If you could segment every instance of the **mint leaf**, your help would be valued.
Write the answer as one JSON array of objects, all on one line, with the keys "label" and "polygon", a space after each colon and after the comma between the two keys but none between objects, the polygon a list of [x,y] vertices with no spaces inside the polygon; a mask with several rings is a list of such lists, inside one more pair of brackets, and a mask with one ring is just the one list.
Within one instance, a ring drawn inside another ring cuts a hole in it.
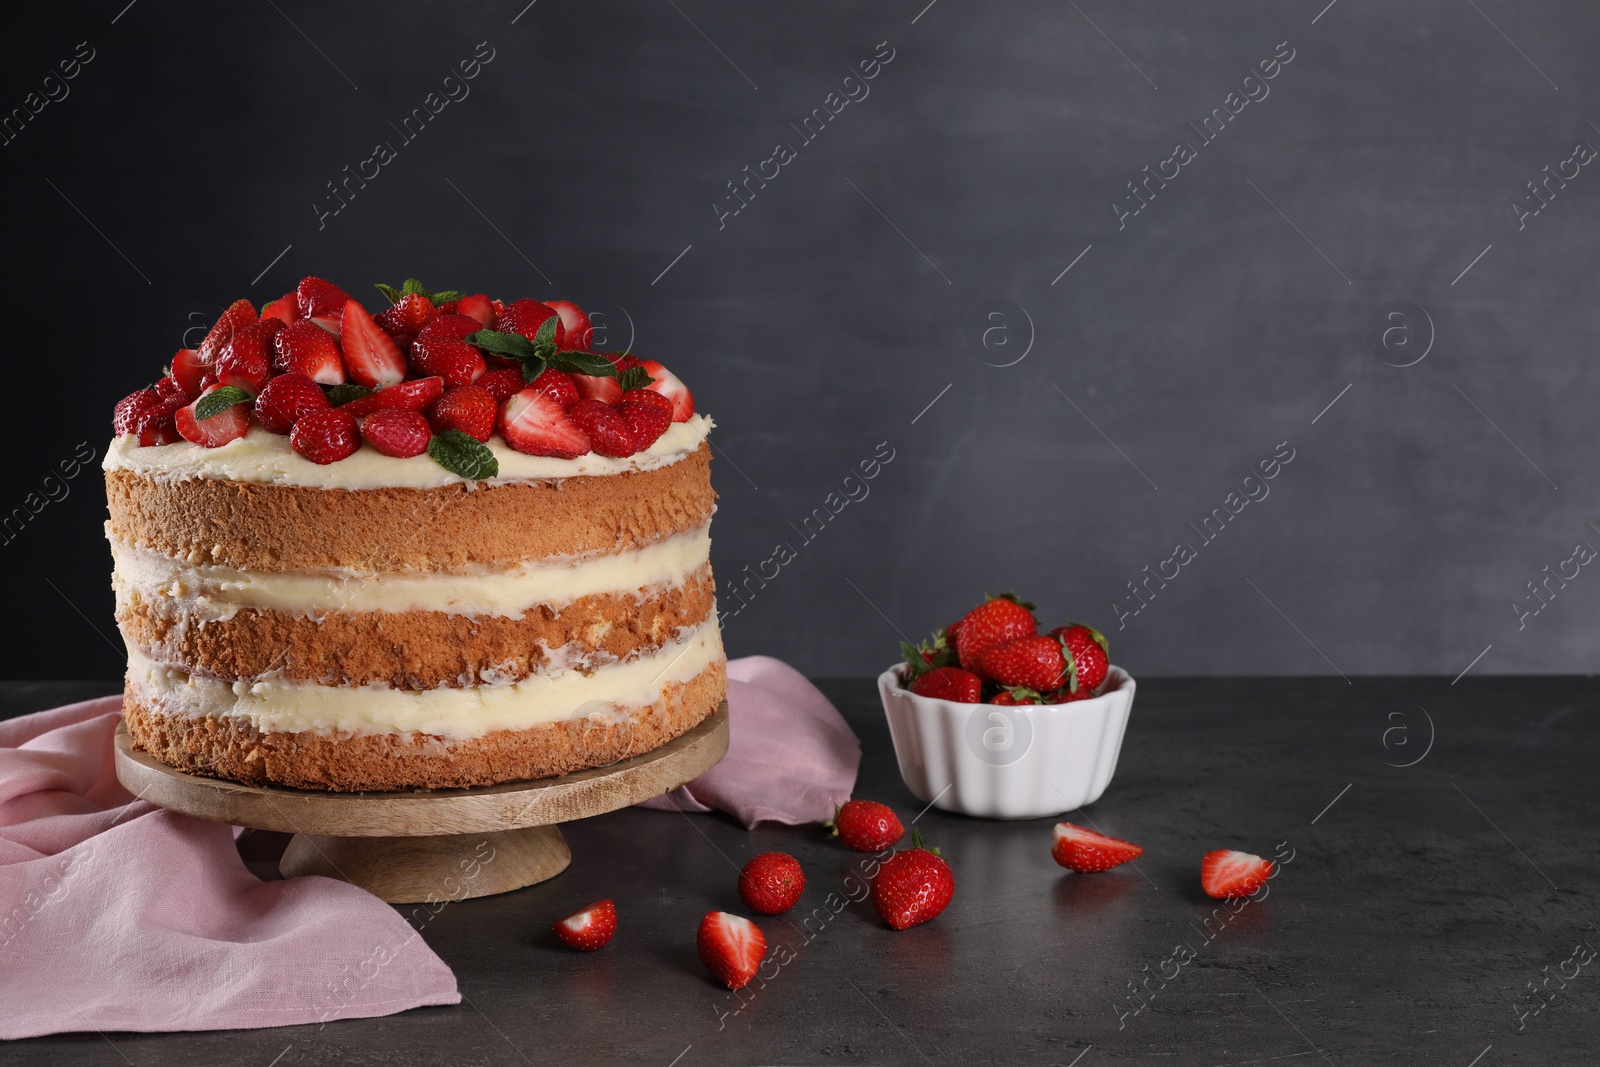
[{"label": "mint leaf", "polygon": [[647,387],[655,381],[642,366],[631,366],[617,375],[619,385],[624,392],[634,389],[642,389]]},{"label": "mint leaf", "polygon": [[570,373],[575,373],[598,377],[617,377],[616,366],[605,356],[597,354],[572,350],[553,353],[545,358],[551,367]]},{"label": "mint leaf", "polygon": [[407,296],[414,293],[425,292],[424,288],[419,279],[413,277],[405,280],[401,290],[402,296]]},{"label": "mint leaf", "polygon": [[397,290],[393,287],[382,283],[376,283],[375,287],[384,295],[391,305],[398,304],[404,295],[401,291]]},{"label": "mint leaf", "polygon": [[397,304],[407,296],[421,295],[437,307],[443,304],[461,299],[463,293],[453,290],[435,292],[427,290],[418,278],[407,278],[400,289],[378,282],[375,287],[389,300],[391,305]]},{"label": "mint leaf", "polygon": [[532,382],[542,374],[547,367],[545,360],[541,357],[536,356],[523,362],[523,373],[525,381]]},{"label": "mint leaf", "polygon": [[535,344],[555,344],[556,331],[560,323],[559,315],[553,314],[539,326],[533,339]]},{"label": "mint leaf", "polygon": [[537,358],[538,354],[535,344],[520,334],[483,329],[466,336],[464,340],[488,353],[524,361]]},{"label": "mint leaf", "polygon": [[370,388],[354,383],[341,383],[331,387],[327,392],[327,397],[331,405],[337,407],[363,397],[370,395],[372,391]]},{"label": "mint leaf", "polygon": [[442,291],[429,293],[426,294],[431,301],[436,306],[440,306],[446,303],[460,300],[463,294],[459,291],[453,290]]},{"label": "mint leaf", "polygon": [[194,413],[197,420],[203,421],[219,414],[234,405],[253,401],[254,397],[245,390],[231,386],[223,386],[200,398],[195,405]]},{"label": "mint leaf", "polygon": [[428,455],[442,467],[467,480],[480,480],[495,477],[498,473],[498,461],[488,447],[463,431],[450,429],[431,438],[427,447]]}]

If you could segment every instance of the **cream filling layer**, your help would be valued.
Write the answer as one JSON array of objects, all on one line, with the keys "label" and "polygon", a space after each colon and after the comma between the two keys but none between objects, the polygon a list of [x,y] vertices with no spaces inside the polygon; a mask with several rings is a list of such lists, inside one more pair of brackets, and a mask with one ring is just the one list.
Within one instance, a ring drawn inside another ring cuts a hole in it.
[{"label": "cream filling layer", "polygon": [[565,719],[582,719],[594,715],[617,720],[629,710],[656,702],[668,684],[687,682],[724,656],[715,614],[704,623],[683,633],[680,640],[645,656],[587,671],[571,670],[503,685],[406,691],[383,686],[335,687],[270,679],[230,683],[154,663],[135,648],[128,649],[128,675],[137,694],[163,712],[174,715],[245,719],[260,732],[329,732],[426,734],[457,740],[476,738],[498,730],[518,730]]},{"label": "cream filling layer", "polygon": [[511,568],[481,568],[458,572],[251,572],[214,564],[190,564],[112,536],[107,526],[114,562],[113,587],[121,603],[133,591],[146,600],[178,607],[200,622],[228,620],[243,607],[294,613],[429,611],[468,616],[492,615],[518,617],[541,604],[557,610],[584,596],[678,585],[709,561],[710,535],[709,525],[625,552],[529,561]]},{"label": "cream filling layer", "polygon": [[[113,439],[102,465],[105,470],[126,470],[170,482],[201,478],[328,489],[434,488],[464,481],[425,455],[407,458],[388,457],[367,446],[342,461],[325,465],[314,464],[291,450],[288,437],[254,426],[246,435],[218,448],[209,449],[189,442],[141,447],[132,434]],[[652,470],[674,464],[698,449],[714,425],[707,416],[696,414],[683,423],[675,423],[647,449],[624,459],[590,453],[572,460],[533,456],[512,450],[497,434],[486,444],[499,463],[499,473],[488,484],[541,481]]]}]

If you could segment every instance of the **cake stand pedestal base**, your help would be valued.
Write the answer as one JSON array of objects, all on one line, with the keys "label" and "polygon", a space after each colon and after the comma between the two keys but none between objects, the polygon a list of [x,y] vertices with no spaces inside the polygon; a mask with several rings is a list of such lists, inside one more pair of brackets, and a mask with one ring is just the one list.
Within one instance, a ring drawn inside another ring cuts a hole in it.
[{"label": "cake stand pedestal base", "polygon": [[571,852],[557,826],[538,826],[483,833],[416,837],[347,837],[295,834],[285,851],[278,867],[286,879],[309,873],[348,881],[391,903],[432,903],[442,899],[458,900],[497,894],[545,881],[564,871],[572,860]]},{"label": "cake stand pedestal base", "polygon": [[711,716],[689,731],[653,751],[612,764],[557,777],[469,789],[360,793],[321,792],[277,786],[255,786],[180,772],[136,748],[124,725],[116,731],[116,772],[121,783],[142,800],[194,817],[294,835],[279,864],[285,877],[316,873],[350,882],[391,903],[429,903],[491,895],[542,882],[562,872],[573,859],[557,824],[609,812],[666,793],[701,775],[719,762],[728,749],[728,710],[725,700]]}]

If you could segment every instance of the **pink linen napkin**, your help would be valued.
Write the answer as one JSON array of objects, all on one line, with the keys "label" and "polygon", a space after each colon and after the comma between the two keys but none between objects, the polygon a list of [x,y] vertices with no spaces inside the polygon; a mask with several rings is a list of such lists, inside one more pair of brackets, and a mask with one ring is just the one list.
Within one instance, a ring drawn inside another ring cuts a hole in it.
[{"label": "pink linen napkin", "polygon": [[798,671],[773,657],[751,656],[729,661],[730,746],[726,757],[714,769],[667,795],[642,802],[641,807],[690,812],[725,811],[750,828],[765,820],[794,825],[822,822],[832,817],[836,804],[844,804],[853,791],[861,756],[859,741],[827,698]]},{"label": "pink linen napkin", "polygon": [[385,1015],[417,1006],[460,1002],[453,974],[395,909],[353,885],[317,876],[261,882],[242,864],[231,827],[175,814],[134,798],[116,781],[112,741],[120,713],[120,695],[0,722],[0,1006],[0,1038],[13,1039],[66,1031],[157,1031],[253,1028]]}]

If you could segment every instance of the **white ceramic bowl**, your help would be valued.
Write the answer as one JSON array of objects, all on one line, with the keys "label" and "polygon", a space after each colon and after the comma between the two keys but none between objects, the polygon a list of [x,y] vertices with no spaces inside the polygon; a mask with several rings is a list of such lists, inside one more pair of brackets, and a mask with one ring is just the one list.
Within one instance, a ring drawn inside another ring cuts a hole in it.
[{"label": "white ceramic bowl", "polygon": [[919,696],[901,687],[902,664],[881,673],[878,683],[902,776],[913,795],[944,810],[988,818],[1020,819],[1059,815],[1093,802],[1103,794],[1114,774],[1136,687],[1131,675],[1113,665],[1098,697],[1057,705],[1016,705],[968,704]]}]

